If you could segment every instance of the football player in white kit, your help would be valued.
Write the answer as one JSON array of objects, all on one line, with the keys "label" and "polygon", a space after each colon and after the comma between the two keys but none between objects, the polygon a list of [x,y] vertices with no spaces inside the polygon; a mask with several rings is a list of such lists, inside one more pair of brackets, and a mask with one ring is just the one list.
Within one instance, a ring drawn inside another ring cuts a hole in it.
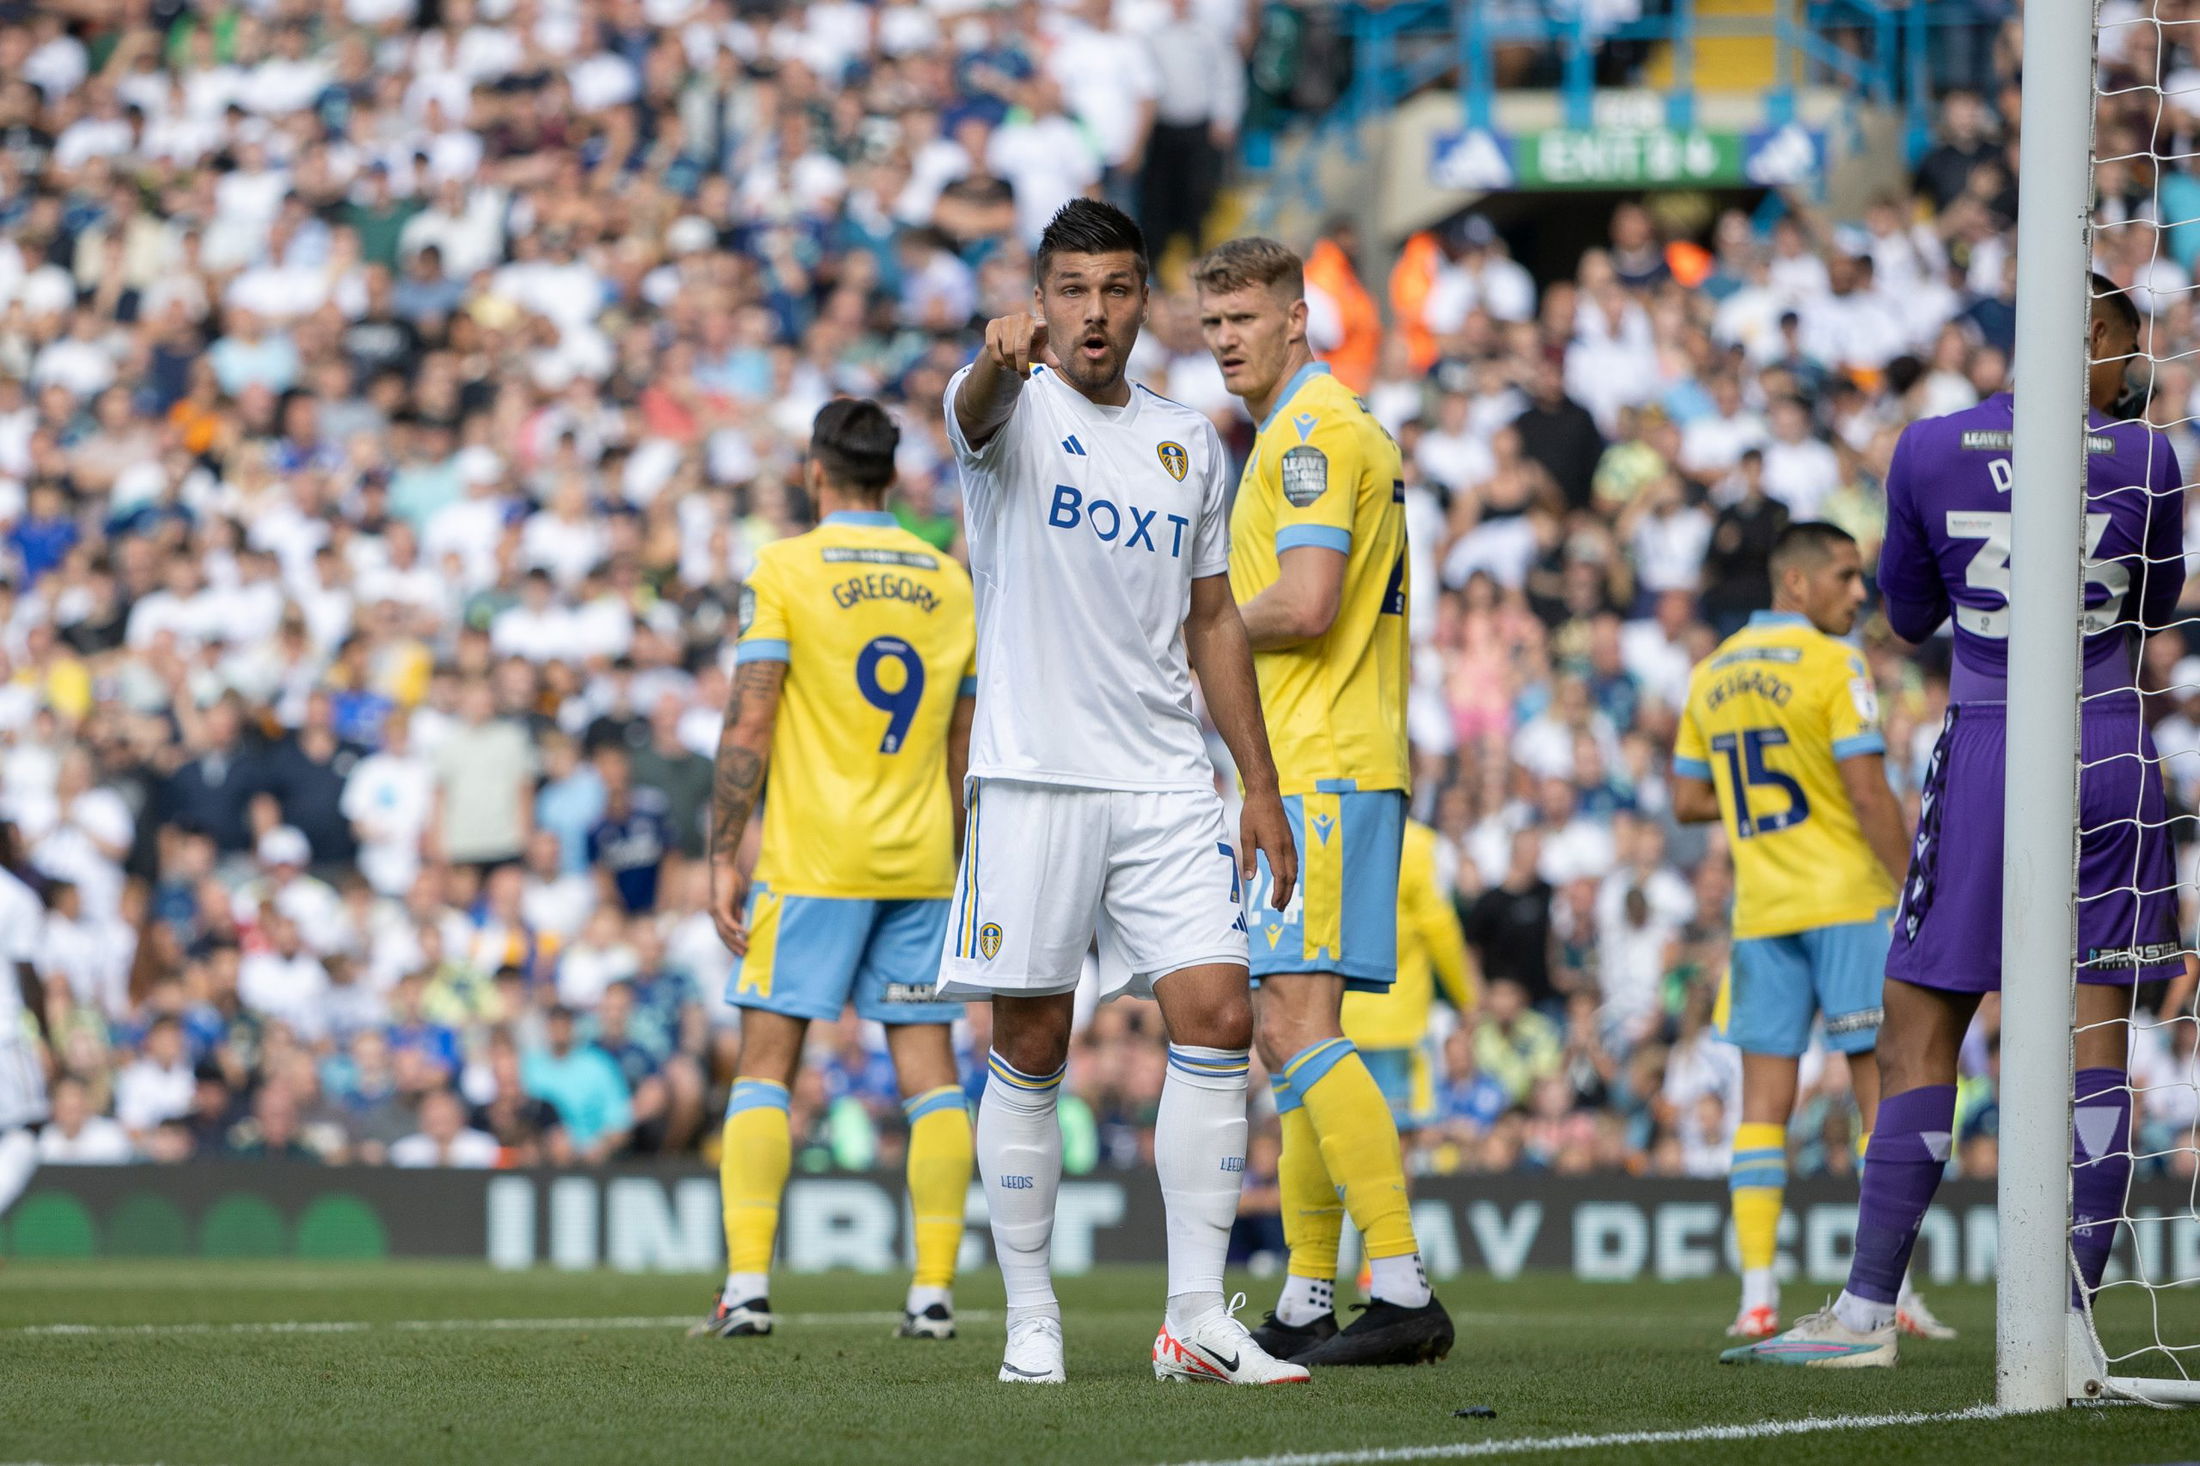
[{"label": "football player in white kit", "polygon": [[32,1177],[37,1161],[36,1128],[48,1118],[45,1074],[37,1035],[44,1030],[43,990],[32,964],[37,953],[44,917],[43,903],[30,886],[13,873],[21,861],[21,845],[14,825],[0,820],[0,1215],[4,1215]]},{"label": "football player in white kit", "polygon": [[[1063,1381],[1063,1331],[1048,1260],[1062,1152],[1056,1113],[1082,959],[1095,936],[1115,989],[1157,999],[1169,1036],[1168,1064],[1156,1127],[1156,1164],[1167,1210],[1169,1299],[1151,1357],[1157,1378],[1247,1384],[1306,1381],[1308,1371],[1268,1356],[1224,1302],[1223,1264],[1243,1178],[1251,1018],[1243,892],[1260,853],[1270,861],[1279,910],[1295,885],[1297,856],[1281,805],[1245,631],[1228,584],[1227,456],[1204,416],[1127,382],[1123,372],[1146,312],[1148,259],[1136,224],[1109,204],[1076,199],[1055,214],[1036,252],[1036,313],[993,320],[980,356],[947,387],[946,424],[961,468],[978,625],[978,682],[963,860],[939,978],[942,995],[993,1002],[993,1045],[975,1139],[1009,1311],[1003,1382]],[[1193,671],[1246,789],[1239,831],[1229,831],[1190,692]]]}]

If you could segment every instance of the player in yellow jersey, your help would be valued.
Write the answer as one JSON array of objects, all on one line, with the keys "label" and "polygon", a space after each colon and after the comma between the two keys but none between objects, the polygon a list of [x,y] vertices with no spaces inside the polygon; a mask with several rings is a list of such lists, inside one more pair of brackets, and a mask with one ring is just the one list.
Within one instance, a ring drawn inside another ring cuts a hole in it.
[{"label": "player in yellow jersey", "polygon": [[1436,831],[1412,819],[1405,826],[1399,878],[1396,981],[1386,992],[1346,992],[1341,1009],[1342,1027],[1383,1093],[1401,1134],[1426,1124],[1434,1105],[1433,1075],[1426,1040],[1437,987],[1463,1016],[1476,1004],[1471,960],[1458,912],[1439,887],[1436,862]]},{"label": "player in yellow jersey", "polygon": [[1774,609],[1756,615],[1694,670],[1675,746],[1673,813],[1687,823],[1725,820],[1736,885],[1730,969],[1717,1000],[1716,1025],[1743,1053],[1743,1101],[1730,1164],[1730,1195],[1743,1275],[1743,1304],[1729,1336],[1754,1339],[1778,1333],[1777,1232],[1786,1180],[1786,1131],[1796,1098],[1798,1063],[1822,1014],[1825,1046],[1846,1056],[1866,1130],[1876,1110],[1877,1073],[1873,1058],[1893,906],[1908,860],[1909,834],[1884,772],[1884,743],[1872,681],[1861,655],[1843,642],[1865,597],[1860,552],[1851,535],[1829,524],[1805,521],[1785,528],[1769,553]]},{"label": "player in yellow jersey", "polygon": [[[736,673],[716,760],[710,849],[712,918],[737,960],[725,996],[745,1011],[720,1161],[729,1268],[725,1289],[696,1333],[733,1337],[769,1334],[768,1272],[791,1155],[787,1100],[810,1022],[837,1020],[846,1005],[884,1025],[910,1128],[907,1164],[917,1263],[899,1335],[920,1338],[953,1337],[951,1288],[973,1162],[973,1134],[948,1029],[962,1007],[932,998],[955,875],[955,841],[974,699],[975,629],[971,581],[959,564],[900,528],[881,508],[900,434],[877,403],[842,398],[817,413],[803,479],[823,518],[816,530],[764,547],[742,597]],[[769,765],[772,787],[752,886],[735,860]]]},{"label": "player in yellow jersey", "polygon": [[[1451,1319],[1429,1290],[1412,1226],[1397,1132],[1381,1091],[1339,1021],[1345,992],[1385,990],[1396,978],[1399,863],[1407,797],[1407,567],[1400,451],[1358,398],[1314,361],[1307,340],[1302,261],[1275,241],[1250,237],[1222,245],[1194,268],[1203,335],[1229,386],[1260,425],[1232,512],[1230,580],[1248,631],[1286,810],[1300,849],[1300,886],[1281,913],[1270,908],[1266,862],[1252,901],[1251,973],[1258,986],[1256,1041],[1272,1082],[1284,1136],[1279,1171],[1290,1264],[1280,1302],[1253,1338],[1272,1355],[1309,1366],[1407,1364],[1444,1358],[1454,1340]],[[1348,1329],[1337,1329],[1333,1292],[1344,1212],[1360,1227],[1372,1273],[1370,1304]]]}]

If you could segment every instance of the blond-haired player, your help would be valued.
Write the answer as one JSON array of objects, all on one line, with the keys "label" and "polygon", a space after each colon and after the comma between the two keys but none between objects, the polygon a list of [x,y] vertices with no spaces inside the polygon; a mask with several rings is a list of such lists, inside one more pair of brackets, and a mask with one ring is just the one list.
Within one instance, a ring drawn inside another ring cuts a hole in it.
[{"label": "blond-haired player", "polygon": [[[1276,1309],[1255,1337],[1273,1353],[1310,1366],[1405,1364],[1442,1359],[1453,1344],[1453,1324],[1427,1284],[1411,1220],[1398,1135],[1382,1091],[1340,1024],[1345,992],[1385,990],[1396,979],[1399,866],[1407,799],[1407,564],[1400,451],[1361,401],[1312,358],[1301,259],[1275,241],[1251,237],[1224,244],[1195,267],[1202,333],[1229,386],[1260,425],[1232,515],[1230,577],[1251,644],[1286,810],[1300,855],[1300,890],[1280,913],[1256,897],[1251,972],[1258,983],[1257,1040],[1284,1125],[1280,1172],[1290,1272]],[[1340,1332],[1332,1298],[1343,1212],[1360,1227],[1371,1269],[1371,1303]]]}]

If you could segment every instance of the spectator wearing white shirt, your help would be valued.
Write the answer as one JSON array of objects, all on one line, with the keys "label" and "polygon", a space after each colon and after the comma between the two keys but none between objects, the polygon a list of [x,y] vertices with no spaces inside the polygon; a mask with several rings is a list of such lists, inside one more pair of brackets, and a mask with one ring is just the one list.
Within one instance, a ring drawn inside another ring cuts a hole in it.
[{"label": "spectator wearing white shirt", "polygon": [[1645,693],[1675,712],[1684,706],[1689,678],[1695,660],[1686,641],[1694,618],[1694,598],[1684,591],[1670,591],[1655,598],[1651,618],[1628,621],[1621,629],[1622,659],[1627,671],[1633,675]]},{"label": "spectator wearing white shirt", "polygon": [[585,926],[597,903],[596,885],[590,874],[566,869],[560,837],[554,830],[538,828],[529,840],[525,857],[526,873],[521,894],[521,913],[528,926],[539,936],[553,937],[562,945],[568,942]]},{"label": "spectator wearing white shirt", "polygon": [[1496,473],[1497,464],[1488,444],[1468,426],[1472,399],[1463,392],[1446,392],[1439,399],[1435,424],[1422,433],[1414,449],[1414,460],[1424,475],[1454,495],[1482,487]]},{"label": "spectator wearing white shirt", "polygon": [[987,149],[987,166],[1013,187],[1019,234],[1034,247],[1048,222],[1067,201],[1084,195],[1102,179],[1102,162],[1084,132],[1062,110],[1060,89],[1054,79],[1042,73],[1032,78],[1020,91],[1020,105],[993,134]]},{"label": "spectator wearing white shirt", "polygon": [[327,1036],[330,1028],[327,1006],[329,979],[323,964],[303,946],[296,921],[278,911],[263,913],[262,927],[269,946],[246,956],[239,967],[238,994],[244,1006],[264,1019],[282,1022],[303,1042],[314,1043]]},{"label": "spectator wearing white shirt", "polygon": [[[1094,137],[1110,181],[1143,164],[1154,126],[1162,79],[1148,41],[1123,29],[1115,0],[1076,0],[1071,18],[1056,39],[1047,70],[1060,88],[1068,110]],[[1161,246],[1149,235],[1147,244],[1157,255]],[[1204,80],[1210,90],[1217,79],[1210,73]]]},{"label": "spectator wearing white shirt", "polygon": [[1448,336],[1463,331],[1470,315],[1479,310],[1496,322],[1525,322],[1535,319],[1538,295],[1530,272],[1504,252],[1499,235],[1491,221],[1479,213],[1466,215],[1446,232],[1441,241],[1446,251],[1423,309],[1423,325],[1437,336]]},{"label": "spectator wearing white shirt", "polygon": [[421,846],[434,805],[434,775],[429,763],[411,749],[411,715],[401,708],[389,714],[383,725],[383,748],[358,762],[347,779],[340,810],[351,823],[359,845],[359,867],[373,889],[384,896],[401,896],[413,886],[421,868]]},{"label": "spectator wearing white shirt", "polygon": [[590,514],[586,484],[576,476],[563,479],[554,490],[548,509],[529,517],[521,533],[521,552],[529,568],[547,571],[559,589],[569,591],[579,586],[586,575],[605,558],[609,548],[608,534],[599,518]]},{"label": "spectator wearing white shirt", "polygon": [[1778,400],[1772,407],[1773,440],[1764,448],[1764,481],[1767,494],[1785,505],[1794,521],[1815,520],[1824,501],[1840,484],[1839,461],[1833,449],[1813,433],[1809,411],[1799,399],[1789,397]]},{"label": "spectator wearing white shirt", "polygon": [[51,1097],[51,1117],[38,1136],[38,1159],[42,1165],[126,1165],[137,1158],[128,1131],[118,1121],[94,1113],[84,1081],[72,1075],[65,1075],[55,1083]]},{"label": "spectator wearing white shirt", "polygon": [[1769,440],[1769,431],[1763,417],[1745,406],[1739,379],[1729,370],[1714,375],[1709,385],[1714,409],[1689,421],[1682,427],[1680,465],[1689,476],[1707,487],[1734,471],[1744,450],[1763,447]]},{"label": "spectator wearing white shirt", "polygon": [[418,1115],[420,1130],[392,1142],[388,1154],[389,1164],[402,1168],[440,1168],[491,1169],[500,1163],[501,1149],[494,1136],[468,1125],[464,1107],[458,1096],[448,1089],[436,1089],[421,1098]]},{"label": "spectator wearing white shirt", "polygon": [[[46,894],[49,909],[39,935],[39,955],[35,965],[42,979],[65,987],[72,1003],[116,1023],[129,1017],[128,970],[129,945],[116,943],[103,925],[85,920],[79,888],[65,880],[50,884]],[[131,934],[126,925],[122,929],[126,944]]]},{"label": "spectator wearing white shirt", "polygon": [[1669,591],[1695,592],[1700,586],[1703,561],[1711,539],[1714,517],[1699,503],[1691,503],[1680,475],[1670,472],[1658,476],[1631,501],[1621,515],[1618,532],[1633,554],[1640,593],[1655,595]]},{"label": "spectator wearing white shirt", "polygon": [[[1201,229],[1221,183],[1223,163],[1238,134],[1245,103],[1244,71],[1231,38],[1197,13],[1191,0],[1168,0],[1168,18],[1139,44],[1150,49],[1150,63],[1155,79],[1151,137],[1139,186],[1139,216],[1151,257],[1160,260],[1179,239],[1195,252],[1201,242]],[[1308,290],[1310,311],[1318,291]]]},{"label": "spectator wearing white shirt", "polygon": [[1910,335],[1903,322],[1874,288],[1872,256],[1836,256],[1830,265],[1829,290],[1800,308],[1801,327],[1800,344],[1807,355],[1835,370],[1878,370],[1910,347]]},{"label": "spectator wearing white shirt", "polygon": [[517,656],[534,663],[573,658],[575,650],[575,630],[573,612],[555,599],[555,585],[549,571],[539,567],[530,570],[522,580],[520,602],[496,614],[490,628],[491,649],[499,656]]},{"label": "spectator wearing white shirt", "polygon": [[[1555,889],[1575,880],[1601,880],[1614,863],[1614,845],[1610,828],[1601,820],[1580,811],[1575,786],[1564,777],[1544,778],[1539,787],[1537,810],[1543,824],[1542,847],[1538,874]],[[1569,774],[1573,763],[1569,756]]]},{"label": "spectator wearing white shirt", "polygon": [[140,1144],[161,1123],[187,1115],[195,1102],[196,1082],[180,1022],[164,1015],[152,1023],[141,1045],[139,1057],[121,1070],[115,1082],[115,1114],[125,1131]]}]

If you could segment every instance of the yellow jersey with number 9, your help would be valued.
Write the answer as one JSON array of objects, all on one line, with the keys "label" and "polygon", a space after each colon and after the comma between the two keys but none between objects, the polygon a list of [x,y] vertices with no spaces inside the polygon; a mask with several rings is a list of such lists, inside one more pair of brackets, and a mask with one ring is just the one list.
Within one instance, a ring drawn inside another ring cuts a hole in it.
[{"label": "yellow jersey with number 9", "polygon": [[1862,833],[1837,765],[1846,758],[1885,753],[1873,683],[1860,654],[1793,613],[1760,612],[1694,670],[1675,748],[1674,772],[1713,783],[1731,844],[1735,883],[1734,938],[1774,936],[1873,919],[1893,905],[1897,893]]},{"label": "yellow jersey with number 9", "polygon": [[954,885],[953,808],[945,758],[956,700],[975,693],[975,624],[971,580],[960,564],[906,531],[887,512],[831,514],[816,530],[765,546],[742,594],[737,662],[780,661],[787,667],[769,759],[762,842],[755,879],[783,895],[878,899],[945,899]]},{"label": "yellow jersey with number 9", "polygon": [[1409,673],[1406,615],[1408,580],[1401,459],[1397,446],[1360,400],[1321,364],[1309,364],[1292,377],[1258,434],[1232,510],[1230,572],[1233,594],[1242,605],[1277,581],[1283,552],[1307,545],[1344,553],[1347,563],[1336,616],[1326,634],[1303,643],[1254,653],[1254,663],[1283,795],[1341,791],[1404,790],[1410,785],[1405,714]]}]

